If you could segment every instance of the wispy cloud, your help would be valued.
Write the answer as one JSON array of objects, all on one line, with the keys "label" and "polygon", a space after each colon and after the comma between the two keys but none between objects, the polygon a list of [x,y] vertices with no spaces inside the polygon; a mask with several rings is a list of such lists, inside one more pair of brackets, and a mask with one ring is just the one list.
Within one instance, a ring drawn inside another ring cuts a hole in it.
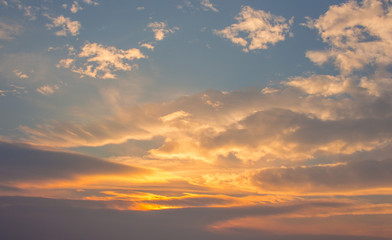
[{"label": "wispy cloud", "polygon": [[164,22],[150,22],[147,27],[151,29],[154,33],[155,40],[160,41],[164,39],[167,34],[172,33],[179,30],[179,28],[178,27],[168,28],[167,24]]},{"label": "wispy cloud", "polygon": [[47,95],[46,96],[52,95],[55,91],[59,90],[60,87],[59,86],[55,84],[56,85],[51,86],[49,85],[45,85],[40,87],[35,90],[43,95]]},{"label": "wispy cloud", "polygon": [[[260,49],[266,49],[271,45],[273,45],[280,41],[283,41],[289,33],[293,20],[292,18],[288,21],[283,17],[274,15],[268,12],[261,10],[256,10],[248,6],[244,6],[235,18],[238,23],[235,23],[221,30],[214,30],[214,34],[228,39],[234,43],[243,47],[245,51]],[[241,37],[242,33],[248,34],[246,37]]]},{"label": "wispy cloud", "polygon": [[219,12],[219,10],[209,1],[211,0],[202,0],[201,3],[203,10],[207,11],[210,10],[214,11],[215,12]]},{"label": "wispy cloud", "polygon": [[13,39],[15,34],[16,35],[19,34],[19,33],[22,28],[22,26],[15,24],[8,24],[0,21],[0,39],[7,40]]},{"label": "wispy cloud", "polygon": [[114,72],[119,71],[130,71],[134,68],[126,62],[132,60],[147,58],[139,49],[135,48],[126,50],[118,49],[113,46],[106,46],[96,43],[91,43],[87,42],[81,49],[79,53],[71,56],[72,58],[61,59],[57,66],[57,67],[70,68],[74,72],[78,73],[82,76],[86,76],[94,78],[111,79],[117,78]]}]

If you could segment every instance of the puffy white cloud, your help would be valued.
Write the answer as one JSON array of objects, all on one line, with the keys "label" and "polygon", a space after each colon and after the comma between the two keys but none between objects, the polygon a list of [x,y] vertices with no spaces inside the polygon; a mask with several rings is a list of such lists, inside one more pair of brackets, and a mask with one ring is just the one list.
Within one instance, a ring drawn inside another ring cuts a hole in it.
[{"label": "puffy white cloud", "polygon": [[152,22],[148,24],[148,27],[153,31],[155,35],[154,36],[157,41],[159,41],[163,40],[168,33],[173,33],[179,29],[178,27],[174,27],[170,29],[168,27],[167,29],[167,24],[164,22]]},{"label": "puffy white cloud", "polygon": [[106,46],[96,43],[89,43],[87,42],[82,48],[80,52],[73,57],[75,58],[68,58],[60,60],[57,66],[58,67],[70,68],[74,72],[78,73],[82,76],[86,76],[94,78],[112,79],[116,78],[115,71],[131,71],[133,67],[125,61],[131,61],[136,59],[140,59],[147,58],[139,49],[134,48],[126,50],[118,49],[113,46]]},{"label": "puffy white cloud", "polygon": [[81,28],[81,24],[77,21],[73,21],[69,18],[61,15],[60,17],[54,18],[47,16],[51,21],[52,19],[52,23],[46,25],[49,30],[53,28],[58,28],[62,29],[54,33],[57,35],[60,36],[67,36],[67,34],[72,34],[70,35],[75,36],[79,35],[79,32]]},{"label": "puffy white cloud", "polygon": [[219,12],[220,11],[216,8],[214,6],[210,1],[211,0],[202,0],[201,3],[202,6],[205,11],[211,10],[215,12]]},{"label": "puffy white cloud", "polygon": [[[259,49],[266,49],[271,45],[273,45],[280,41],[284,40],[289,32],[293,19],[287,21],[284,17],[271,14],[262,10],[256,10],[248,6],[244,6],[239,14],[234,18],[239,23],[235,23],[221,30],[214,30],[214,33],[219,36],[226,38],[232,41],[233,43],[244,47],[244,51]],[[241,37],[242,33],[248,34],[246,37]]]},{"label": "puffy white cloud", "polygon": [[369,65],[388,65],[392,63],[392,57],[390,53],[392,50],[392,7],[390,1],[376,0],[365,0],[360,3],[356,1],[350,1],[344,4],[331,6],[327,12],[316,20],[308,19],[307,26],[318,30],[323,41],[331,45],[328,49],[319,51],[319,50],[309,51],[305,54],[309,59],[320,65],[332,60],[339,69],[345,73],[349,73],[354,70],[359,69]]}]

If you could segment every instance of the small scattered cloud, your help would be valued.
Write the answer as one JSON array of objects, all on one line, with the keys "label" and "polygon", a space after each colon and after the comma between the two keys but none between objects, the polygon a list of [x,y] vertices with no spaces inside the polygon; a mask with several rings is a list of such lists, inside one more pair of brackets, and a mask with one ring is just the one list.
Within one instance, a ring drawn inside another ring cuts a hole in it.
[{"label": "small scattered cloud", "polygon": [[29,78],[29,76],[28,75],[23,73],[22,71],[16,69],[13,71],[18,78],[23,79]]},{"label": "small scattered cloud", "polygon": [[48,85],[45,85],[40,87],[35,90],[43,95],[47,96],[52,95],[55,91],[59,90],[60,87],[56,84],[52,86]]},{"label": "small scattered cloud", "polygon": [[[262,10],[256,10],[248,6],[244,6],[239,14],[234,18],[239,23],[235,23],[221,30],[214,30],[214,34],[228,39],[234,43],[243,47],[245,52],[258,49],[266,49],[271,45],[273,45],[280,41],[283,41],[290,32],[290,28],[293,22],[293,18],[287,21],[284,17],[271,14]],[[248,34],[243,38],[241,33],[242,33]]]},{"label": "small scattered cloud", "polygon": [[154,50],[155,47],[150,43],[142,43],[140,46],[150,50]]},{"label": "small scattered cloud", "polygon": [[53,18],[47,15],[46,16],[53,22],[50,24],[46,24],[47,28],[50,30],[54,28],[59,28],[61,29],[57,31],[54,33],[58,36],[66,36],[70,33],[73,37],[79,35],[79,32],[81,28],[81,24],[77,21],[73,21],[69,18],[62,15],[56,18]]},{"label": "small scattered cloud", "polygon": [[140,6],[136,8],[137,11],[141,11],[145,9],[145,7],[144,6]]},{"label": "small scattered cloud", "polygon": [[155,36],[154,36],[157,41],[160,41],[164,39],[167,34],[172,33],[179,30],[179,27],[167,28],[167,24],[164,22],[152,22],[148,24],[148,28],[152,28],[150,29],[154,32]]},{"label": "small scattered cloud", "polygon": [[89,5],[99,6],[98,5],[100,4],[96,1],[90,0],[83,0],[83,2]]},{"label": "small scattered cloud", "polygon": [[87,42],[78,54],[73,55],[72,58],[68,58],[60,60],[56,67],[70,68],[74,72],[79,73],[82,77],[86,76],[94,78],[111,79],[116,78],[115,71],[131,71],[136,65],[131,66],[127,61],[134,61],[132,60],[147,58],[139,49],[135,48],[126,50],[118,49],[113,46],[106,46],[96,43],[91,43]]},{"label": "small scattered cloud", "polygon": [[81,10],[83,10],[83,9],[79,4],[77,1],[74,1],[70,9],[70,10],[72,13],[76,13]]},{"label": "small scattered cloud", "polygon": [[28,92],[25,89],[25,87],[17,86],[13,84],[11,84],[8,89],[0,89],[0,96],[3,97],[7,96],[8,95],[19,95]]},{"label": "small scattered cloud", "polygon": [[202,0],[201,3],[203,10],[207,11],[210,10],[214,11],[215,12],[219,12],[219,10],[209,1],[211,0]]}]

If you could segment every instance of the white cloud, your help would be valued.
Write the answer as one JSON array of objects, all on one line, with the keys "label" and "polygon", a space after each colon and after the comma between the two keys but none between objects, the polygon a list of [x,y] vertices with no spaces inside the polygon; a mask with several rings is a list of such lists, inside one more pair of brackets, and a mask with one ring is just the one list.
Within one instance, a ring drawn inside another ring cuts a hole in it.
[{"label": "white cloud", "polygon": [[80,22],[76,21],[72,21],[70,18],[62,16],[56,17],[58,18],[53,18],[49,16],[47,16],[51,21],[52,19],[52,24],[48,24],[46,25],[49,30],[53,28],[59,28],[62,30],[57,31],[55,34],[59,36],[67,36],[68,33],[74,36],[78,35],[81,28],[81,26]]},{"label": "white cloud", "polygon": [[25,74],[19,70],[16,69],[13,71],[18,78],[23,79],[29,78],[30,77],[26,74]]},{"label": "white cloud", "polygon": [[135,9],[138,11],[140,11],[146,9],[142,6],[140,6]]},{"label": "white cloud", "polygon": [[79,4],[77,1],[74,1],[70,9],[70,10],[72,13],[76,13],[81,10],[83,9]]},{"label": "white cloud", "polygon": [[14,24],[7,24],[3,22],[0,22],[0,39],[7,40],[13,39],[14,38],[13,35],[17,35],[22,27],[20,25]]},{"label": "white cloud", "polygon": [[392,52],[392,9],[391,2],[378,0],[364,0],[361,4],[356,1],[350,1],[344,4],[340,5],[331,6],[327,12],[316,20],[308,19],[307,26],[318,30],[322,40],[330,45],[329,49],[318,51],[308,51],[306,56],[315,63],[321,65],[331,60],[343,73],[349,73],[354,70],[362,68],[369,65],[388,65],[392,63],[392,55],[389,53]]},{"label": "white cloud", "polygon": [[52,95],[53,93],[59,89],[59,86],[57,85],[49,86],[51,85],[46,85],[42,86],[36,89],[36,91],[46,96]]},{"label": "white cloud", "polygon": [[[271,45],[284,40],[289,32],[293,20],[286,21],[284,17],[274,15],[268,12],[264,12],[263,10],[255,10],[249,6],[244,6],[239,14],[235,18],[238,23],[235,23],[221,30],[214,30],[214,33],[219,36],[226,38],[232,41],[233,43],[244,47],[244,51],[259,49],[267,49]],[[242,32],[248,35],[245,37],[240,36]]]},{"label": "white cloud", "polygon": [[205,11],[211,10],[215,12],[219,12],[220,11],[216,8],[214,6],[210,1],[211,0],[202,0],[201,3],[202,6]]},{"label": "white cloud", "polygon": [[112,45],[107,47],[100,44],[94,43],[86,43],[82,48],[79,54],[75,55],[75,58],[68,58],[60,60],[57,66],[58,67],[70,68],[73,72],[79,73],[82,77],[86,76],[94,78],[111,79],[116,78],[115,71],[131,71],[134,66],[129,65],[126,61],[131,61],[136,59],[140,59],[147,58],[139,49],[134,48],[126,50],[118,49]]},{"label": "white cloud", "polygon": [[155,36],[154,36],[157,41],[163,40],[166,34],[171,33],[173,33],[179,29],[178,27],[174,27],[170,29],[167,28],[167,24],[164,22],[151,22],[153,23],[149,23],[148,26],[154,32]]}]

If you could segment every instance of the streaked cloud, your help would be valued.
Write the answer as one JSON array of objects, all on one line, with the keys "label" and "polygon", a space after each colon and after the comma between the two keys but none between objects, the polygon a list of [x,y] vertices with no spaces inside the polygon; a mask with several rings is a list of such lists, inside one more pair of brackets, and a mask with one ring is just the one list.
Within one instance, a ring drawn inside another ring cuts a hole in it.
[{"label": "streaked cloud", "polygon": [[201,3],[203,10],[207,11],[210,10],[215,12],[219,12],[219,10],[209,1],[211,0],[202,0]]},{"label": "streaked cloud", "polygon": [[73,21],[69,18],[62,15],[58,16],[57,18],[53,18],[48,15],[46,15],[51,21],[52,19],[52,23],[48,24],[46,24],[47,28],[50,30],[54,28],[59,28],[61,29],[57,31],[54,33],[58,36],[66,36],[69,34],[73,36],[75,36],[79,35],[79,32],[81,28],[81,24],[77,21]]},{"label": "streaked cloud", "polygon": [[388,65],[392,63],[392,57],[387,53],[392,51],[392,25],[390,24],[392,17],[390,13],[392,8],[386,1],[378,0],[367,0],[360,2],[352,1],[339,5],[332,6],[325,14],[316,19],[309,19],[306,25],[311,28],[318,29],[321,38],[331,47],[325,50],[312,50],[307,52],[306,56],[315,63],[321,65],[331,60],[341,71],[348,73],[362,68],[366,66],[383,65]]},{"label": "streaked cloud", "polygon": [[179,28],[178,27],[168,28],[167,24],[164,22],[152,22],[147,25],[148,28],[152,28],[151,29],[154,33],[155,40],[160,41],[164,39],[167,34],[172,33],[179,30]]},{"label": "streaked cloud", "polygon": [[60,60],[57,67],[69,68],[72,71],[81,75],[81,77],[86,77],[108,79],[113,79],[117,77],[115,74],[116,71],[131,71],[136,65],[131,65],[126,61],[130,61],[147,58],[139,49],[133,48],[126,50],[118,49],[113,46],[106,46],[96,43],[91,43],[87,42],[81,49],[81,51],[77,54],[71,54],[70,58]]},{"label": "streaked cloud", "polygon": [[352,161],[342,164],[314,166],[306,166],[290,168],[271,168],[262,170],[254,175],[253,179],[256,185],[264,190],[282,192],[319,192],[346,192],[365,189],[380,188],[392,188],[392,163],[391,159],[387,159],[379,161],[375,160],[366,160],[358,161],[354,158]]},{"label": "streaked cloud", "polygon": [[0,167],[2,183],[12,183],[29,181],[64,180],[69,180],[77,177],[78,176],[103,174],[133,174],[142,173],[144,170],[120,164],[108,162],[100,159],[73,153],[61,152],[50,150],[43,150],[24,144],[0,142],[0,150],[2,157],[0,161],[1,169]]},{"label": "streaked cloud", "polygon": [[59,90],[60,87],[59,86],[55,84],[56,85],[51,86],[49,85],[45,85],[40,87],[36,89],[36,91],[42,94],[47,96],[52,95],[55,91]]},{"label": "streaked cloud", "polygon": [[[235,44],[242,46],[244,51],[260,49],[266,49],[270,46],[276,44],[277,42],[285,40],[287,34],[289,34],[293,19],[287,21],[284,17],[271,14],[262,10],[256,10],[248,6],[244,6],[235,18],[238,23],[235,23],[221,30],[214,30],[215,34],[224,38],[227,38]],[[247,36],[241,37],[243,32]]]}]

